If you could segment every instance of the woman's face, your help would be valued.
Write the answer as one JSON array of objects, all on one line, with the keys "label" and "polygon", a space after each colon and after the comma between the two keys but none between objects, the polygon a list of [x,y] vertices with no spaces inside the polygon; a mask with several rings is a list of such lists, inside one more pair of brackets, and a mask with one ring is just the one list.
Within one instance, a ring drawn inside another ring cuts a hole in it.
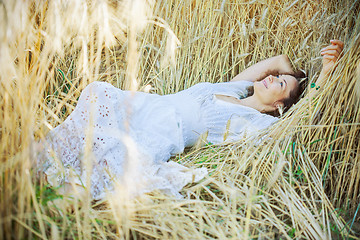
[{"label": "woman's face", "polygon": [[300,86],[296,78],[290,75],[284,75],[274,76],[270,75],[261,81],[254,82],[254,95],[262,104],[276,108],[277,105],[283,105],[282,100],[290,97],[290,93],[294,90]]}]

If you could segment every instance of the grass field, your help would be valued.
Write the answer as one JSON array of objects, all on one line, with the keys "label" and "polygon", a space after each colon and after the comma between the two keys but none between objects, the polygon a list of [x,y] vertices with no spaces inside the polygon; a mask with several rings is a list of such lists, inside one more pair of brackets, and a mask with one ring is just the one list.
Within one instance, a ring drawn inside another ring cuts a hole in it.
[{"label": "grass field", "polygon": [[[355,0],[297,0],[293,1],[265,0],[258,1],[244,0],[203,1],[199,0],[136,0],[130,1],[100,0],[96,1],[74,0],[35,1],[5,0],[0,2],[0,157],[0,239],[7,239],[276,239],[360,239],[360,233],[360,26],[360,2]],[[74,108],[81,91],[89,83],[97,80],[108,82],[120,88],[163,94],[174,93],[200,82],[226,82],[247,67],[263,59],[280,54],[288,54],[294,67],[307,73],[307,91],[318,76],[321,65],[320,49],[329,44],[330,39],[342,39],[345,43],[343,57],[316,99],[302,99],[270,129],[276,136],[259,145],[249,138],[224,146],[207,145],[189,150],[173,159],[189,167],[207,167],[210,175],[199,183],[187,186],[182,190],[183,200],[177,200],[156,191],[136,199],[109,199],[99,202],[91,201],[89,195],[80,199],[62,196],[55,187],[48,186],[32,166],[36,159],[35,143],[66,118]]]}]

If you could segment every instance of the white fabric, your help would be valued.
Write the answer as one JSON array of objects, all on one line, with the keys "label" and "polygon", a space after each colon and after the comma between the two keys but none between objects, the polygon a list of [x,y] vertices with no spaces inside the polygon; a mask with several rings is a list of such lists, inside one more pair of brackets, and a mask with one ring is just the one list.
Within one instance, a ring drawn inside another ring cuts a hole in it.
[{"label": "white fabric", "polygon": [[136,195],[158,189],[178,196],[178,192],[188,183],[199,180],[207,174],[206,169],[200,168],[191,170],[174,162],[166,162],[171,156],[182,152],[186,146],[193,146],[201,134],[208,133],[207,141],[217,144],[229,141],[236,141],[246,133],[257,133],[273,123],[278,119],[261,113],[254,109],[217,99],[214,94],[220,94],[242,98],[246,96],[246,89],[252,82],[240,81],[228,83],[201,83],[179,93],[163,96],[138,92],[134,93],[120,90],[107,83],[97,82],[92,83],[84,89],[74,110],[65,121],[49,133],[44,143],[47,147],[43,157],[45,161],[42,166],[50,184],[57,185],[74,180],[79,184],[90,186],[91,192],[94,199],[104,198],[105,194],[105,189],[112,190],[115,182],[126,183],[132,182],[134,186],[131,194]]},{"label": "white fabric", "polygon": [[201,134],[208,131],[207,141],[216,144],[227,142],[233,142],[238,140],[247,135],[252,135],[259,134],[261,130],[267,128],[279,119],[262,113],[252,108],[218,99],[215,95],[223,95],[235,97],[241,99],[247,97],[247,88],[254,84],[248,81],[236,81],[238,82],[214,83],[200,83],[190,88],[175,94],[163,96],[176,107],[183,121],[184,129],[183,131],[185,139],[184,146],[192,146]]}]

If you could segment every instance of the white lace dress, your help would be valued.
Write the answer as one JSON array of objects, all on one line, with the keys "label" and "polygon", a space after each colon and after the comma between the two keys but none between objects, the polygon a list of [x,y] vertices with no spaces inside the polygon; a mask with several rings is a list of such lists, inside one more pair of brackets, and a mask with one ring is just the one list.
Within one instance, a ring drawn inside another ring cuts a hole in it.
[{"label": "white lace dress", "polygon": [[42,154],[41,170],[46,174],[49,183],[55,186],[71,181],[89,187],[94,199],[104,198],[106,191],[112,191],[117,184],[126,184],[131,186],[130,194],[134,196],[157,189],[178,196],[182,187],[191,182],[201,180],[207,173],[205,168],[189,169],[172,161],[167,162],[170,157],[184,151],[184,147],[195,145],[200,135],[207,133],[206,141],[216,144],[228,141],[235,141],[247,134],[255,134],[275,122],[277,118],[263,114],[251,108],[217,99],[215,94],[219,94],[241,98],[246,96],[246,88],[253,83],[245,81],[225,83],[200,83],[186,90],[174,94],[162,96],[154,94],[124,91],[114,87],[110,84],[101,82],[93,82],[84,89],[74,110],[67,119],[48,134],[44,143],[46,147]]}]

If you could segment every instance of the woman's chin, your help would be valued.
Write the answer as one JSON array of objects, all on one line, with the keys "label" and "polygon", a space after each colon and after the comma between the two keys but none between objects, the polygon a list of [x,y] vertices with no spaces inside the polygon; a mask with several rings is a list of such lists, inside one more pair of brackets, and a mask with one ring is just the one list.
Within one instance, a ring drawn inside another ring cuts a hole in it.
[{"label": "woman's chin", "polygon": [[263,83],[261,82],[263,81],[258,81],[254,83],[254,93],[257,92],[255,93],[259,93],[263,92],[265,87]]}]

